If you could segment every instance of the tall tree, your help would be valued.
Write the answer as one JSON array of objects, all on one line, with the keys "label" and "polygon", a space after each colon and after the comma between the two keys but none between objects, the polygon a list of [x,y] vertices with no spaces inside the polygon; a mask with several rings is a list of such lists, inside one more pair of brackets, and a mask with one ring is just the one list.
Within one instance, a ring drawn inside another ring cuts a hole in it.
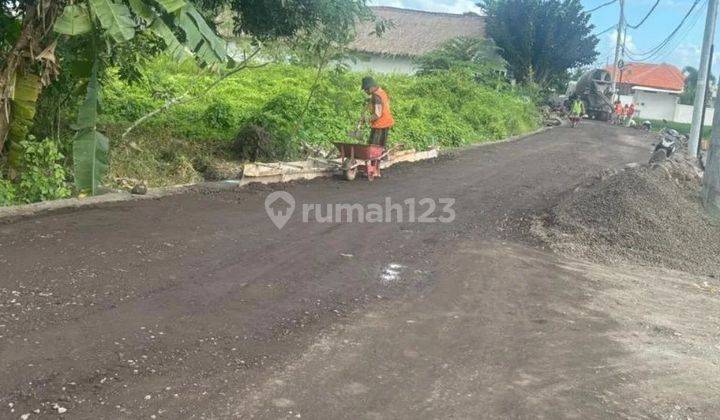
[{"label": "tall tree", "polygon": [[[698,69],[691,66],[687,66],[683,68],[683,72],[686,77],[684,84],[684,88],[683,92],[680,97],[680,104],[693,105],[694,103],[695,95],[696,91],[699,73]],[[711,74],[709,78],[711,83],[715,83],[715,77]]]},{"label": "tall tree", "polygon": [[487,33],[501,49],[501,55],[508,63],[513,76],[518,82],[535,82],[543,86],[548,86],[561,79],[567,78],[567,70],[573,68],[593,63],[598,55],[596,49],[599,39],[591,33],[594,27],[589,22],[590,14],[584,12],[580,0],[482,0],[478,5],[487,16]]}]

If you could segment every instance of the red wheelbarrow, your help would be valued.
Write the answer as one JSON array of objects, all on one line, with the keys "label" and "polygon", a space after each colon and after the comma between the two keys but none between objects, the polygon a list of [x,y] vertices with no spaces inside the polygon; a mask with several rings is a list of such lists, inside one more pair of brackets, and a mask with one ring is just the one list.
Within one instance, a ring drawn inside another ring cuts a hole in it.
[{"label": "red wheelbarrow", "polygon": [[377,177],[381,177],[380,168],[380,162],[388,153],[384,147],[377,145],[372,145],[352,143],[344,143],[336,142],[335,145],[338,149],[340,153],[341,163],[341,168],[343,172],[343,177],[347,180],[353,180],[356,178],[358,171],[362,173],[371,181]]}]

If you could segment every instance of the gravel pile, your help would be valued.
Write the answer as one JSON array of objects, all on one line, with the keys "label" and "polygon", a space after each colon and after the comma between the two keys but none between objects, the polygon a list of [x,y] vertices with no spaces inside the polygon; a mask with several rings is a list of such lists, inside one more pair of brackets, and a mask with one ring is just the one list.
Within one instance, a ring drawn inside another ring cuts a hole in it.
[{"label": "gravel pile", "polygon": [[532,233],[558,251],[575,256],[605,263],[624,261],[685,271],[701,275],[720,277],[720,225],[705,215],[699,199],[700,185],[700,176],[693,165],[684,160],[670,160],[653,166],[632,166],[618,172],[601,174],[590,183],[580,188],[554,208],[543,220],[536,220],[532,228]]}]

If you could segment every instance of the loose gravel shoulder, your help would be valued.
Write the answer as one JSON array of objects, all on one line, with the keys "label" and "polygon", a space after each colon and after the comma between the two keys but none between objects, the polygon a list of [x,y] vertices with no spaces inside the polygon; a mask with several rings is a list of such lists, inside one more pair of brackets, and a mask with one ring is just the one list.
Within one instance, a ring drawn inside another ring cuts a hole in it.
[{"label": "loose gravel shoulder", "polygon": [[632,165],[618,172],[605,172],[563,200],[542,220],[537,220],[532,232],[556,250],[569,255],[605,263],[627,262],[679,270],[707,276],[720,276],[720,225],[708,217],[703,210],[699,197],[701,178],[696,168],[685,160],[677,159],[654,165]]}]

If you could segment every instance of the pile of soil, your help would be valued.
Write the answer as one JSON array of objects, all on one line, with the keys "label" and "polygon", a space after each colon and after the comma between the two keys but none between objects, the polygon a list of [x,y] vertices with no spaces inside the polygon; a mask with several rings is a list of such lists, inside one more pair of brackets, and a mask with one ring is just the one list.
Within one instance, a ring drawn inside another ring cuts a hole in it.
[{"label": "pile of soil", "polygon": [[628,262],[680,270],[700,275],[720,277],[720,223],[710,218],[703,210],[700,199],[701,178],[696,167],[682,158],[648,166],[630,166],[619,172],[603,173],[562,201],[543,220],[536,220],[531,230],[533,234],[556,250],[569,255],[605,263]]}]

